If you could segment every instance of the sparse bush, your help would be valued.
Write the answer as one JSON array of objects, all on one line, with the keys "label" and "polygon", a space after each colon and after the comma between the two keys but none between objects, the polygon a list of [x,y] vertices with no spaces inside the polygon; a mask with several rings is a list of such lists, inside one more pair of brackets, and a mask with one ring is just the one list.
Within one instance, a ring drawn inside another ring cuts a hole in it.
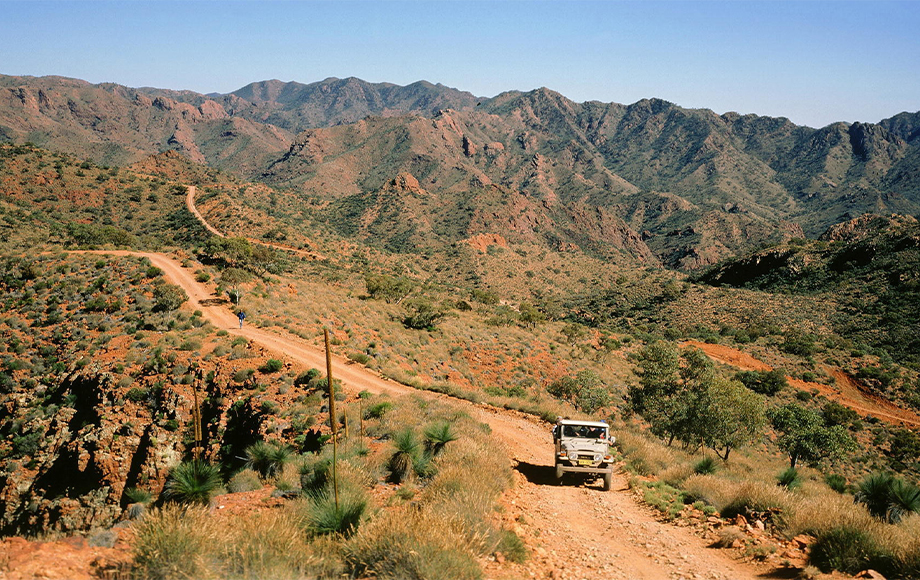
[{"label": "sparse bush", "polygon": [[235,493],[258,490],[262,488],[262,484],[258,472],[251,469],[243,469],[230,478],[228,482],[228,489],[231,493]]}]

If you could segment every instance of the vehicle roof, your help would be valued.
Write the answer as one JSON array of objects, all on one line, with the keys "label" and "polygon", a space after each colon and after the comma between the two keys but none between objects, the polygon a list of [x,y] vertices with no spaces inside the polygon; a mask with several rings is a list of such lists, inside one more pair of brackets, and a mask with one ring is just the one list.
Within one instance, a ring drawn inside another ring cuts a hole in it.
[{"label": "vehicle roof", "polygon": [[580,425],[596,427],[610,427],[606,422],[596,421],[569,420],[561,420],[558,424],[565,425]]}]

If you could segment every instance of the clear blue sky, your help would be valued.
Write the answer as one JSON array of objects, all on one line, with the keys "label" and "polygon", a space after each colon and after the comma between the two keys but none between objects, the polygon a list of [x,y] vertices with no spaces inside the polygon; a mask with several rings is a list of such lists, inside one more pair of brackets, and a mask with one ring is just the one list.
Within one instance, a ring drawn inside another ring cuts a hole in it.
[{"label": "clear blue sky", "polygon": [[307,83],[333,76],[407,84],[422,78],[489,97],[503,91],[549,87],[576,101],[594,100],[630,103],[645,97],[658,97],[689,107],[787,117],[800,124],[820,127],[836,120],[874,122],[905,110],[920,111],[920,2],[693,2],[515,1],[313,2],[130,1],[0,2],[0,73],[19,75],[63,75],[92,81],[210,92],[229,92],[253,81],[275,78]]}]

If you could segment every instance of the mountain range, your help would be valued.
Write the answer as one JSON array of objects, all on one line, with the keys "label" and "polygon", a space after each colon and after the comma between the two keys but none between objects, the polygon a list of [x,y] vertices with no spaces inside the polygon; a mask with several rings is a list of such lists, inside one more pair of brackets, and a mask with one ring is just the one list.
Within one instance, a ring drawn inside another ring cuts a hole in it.
[{"label": "mountain range", "polygon": [[89,83],[68,78],[0,76],[0,141],[29,142],[105,164],[126,164],[166,150],[175,150],[193,160],[248,179],[262,181],[299,200],[310,200],[317,217],[342,233],[397,251],[437,249],[480,234],[500,234],[510,243],[539,243],[555,249],[572,248],[607,259],[643,262],[692,271],[744,250],[799,237],[816,237],[832,225],[866,213],[920,214],[920,112],[899,114],[878,123],[836,123],[817,129],[796,125],[786,119],[684,108],[660,99],[645,99],[629,105],[595,102],[576,103],[551,90],[511,91],[489,98],[422,81],[405,86],[334,78],[309,84],[271,80],[251,84],[226,95]]}]

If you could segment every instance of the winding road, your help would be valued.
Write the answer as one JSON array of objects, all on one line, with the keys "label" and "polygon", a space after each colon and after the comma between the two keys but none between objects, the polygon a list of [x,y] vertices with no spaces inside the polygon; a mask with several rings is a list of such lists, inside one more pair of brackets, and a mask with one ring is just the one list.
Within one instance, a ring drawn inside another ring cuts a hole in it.
[{"label": "winding road", "polygon": [[[612,492],[603,492],[599,486],[557,485],[553,473],[553,445],[549,427],[532,416],[456,399],[457,404],[467,406],[474,417],[490,425],[494,436],[507,450],[517,469],[516,485],[505,494],[504,503],[517,520],[532,552],[531,558],[510,576],[507,567],[494,566],[486,571],[498,578],[520,577],[549,578],[554,580],[609,579],[707,579],[742,580],[763,577],[749,564],[732,559],[726,551],[708,547],[705,540],[688,529],[660,522],[652,509],[637,502],[621,474],[615,474]],[[205,318],[219,328],[248,339],[275,353],[277,357],[315,368],[325,368],[324,352],[300,338],[280,331],[270,331],[247,326],[240,329],[235,315],[223,304],[218,304],[210,288],[195,281],[193,272],[164,254],[99,250],[98,254],[145,257],[162,270],[168,280],[182,287],[189,296],[188,308],[200,310]],[[355,363],[336,355],[333,359],[333,375],[342,380],[346,388],[400,396],[406,394],[443,399],[445,395],[415,390],[384,378]]]}]

